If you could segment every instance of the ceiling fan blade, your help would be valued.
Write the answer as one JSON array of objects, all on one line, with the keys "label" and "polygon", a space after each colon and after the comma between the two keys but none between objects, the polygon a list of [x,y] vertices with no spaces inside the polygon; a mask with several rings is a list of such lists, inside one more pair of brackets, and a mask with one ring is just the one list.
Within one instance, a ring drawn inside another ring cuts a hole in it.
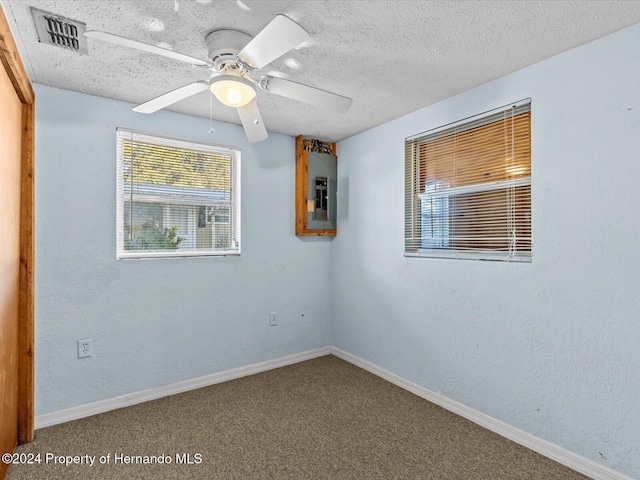
[{"label": "ceiling fan blade", "polygon": [[248,139],[251,143],[259,142],[266,139],[268,135],[261,116],[257,106],[256,98],[254,98],[246,105],[237,109],[239,115]]},{"label": "ceiling fan blade", "polygon": [[340,113],[345,113],[350,107],[352,103],[352,99],[336,94],[281,78],[277,77],[267,77],[265,89],[272,93]]},{"label": "ceiling fan blade", "polygon": [[153,113],[177,102],[191,96],[206,90],[209,88],[209,83],[204,81],[199,81],[176,89],[162,95],[137,106],[133,108],[133,111],[140,113]]},{"label": "ceiling fan blade", "polygon": [[167,57],[192,64],[198,66],[209,67],[211,63],[187,55],[163,48],[147,44],[105,32],[94,30],[90,30],[83,33],[86,37],[124,46]]},{"label": "ceiling fan blade", "polygon": [[297,46],[309,38],[309,34],[297,23],[282,14],[278,15],[245,46],[237,55],[240,60],[251,67],[257,69],[261,68]]}]

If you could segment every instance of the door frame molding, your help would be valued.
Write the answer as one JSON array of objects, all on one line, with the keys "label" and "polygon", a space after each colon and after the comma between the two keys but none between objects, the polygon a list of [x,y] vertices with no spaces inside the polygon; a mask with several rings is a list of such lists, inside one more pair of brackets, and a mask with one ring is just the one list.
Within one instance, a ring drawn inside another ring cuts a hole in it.
[{"label": "door frame molding", "polygon": [[34,114],[35,96],[32,86],[21,59],[3,10],[0,5],[0,60],[12,83],[22,106],[22,128],[20,226],[20,268],[19,285],[18,366],[19,374],[18,383],[18,440],[19,444],[31,442],[34,430],[34,264],[35,258],[34,239],[34,206],[34,130],[35,119]]}]

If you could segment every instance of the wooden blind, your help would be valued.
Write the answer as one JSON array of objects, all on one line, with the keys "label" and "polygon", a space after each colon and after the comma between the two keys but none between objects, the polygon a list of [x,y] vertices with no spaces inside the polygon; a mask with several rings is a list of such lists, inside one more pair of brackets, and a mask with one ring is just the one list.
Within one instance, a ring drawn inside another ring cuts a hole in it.
[{"label": "wooden blind", "polygon": [[530,102],[527,100],[421,134],[406,140],[405,148],[405,251],[407,255],[523,261],[531,261],[531,163]]}]

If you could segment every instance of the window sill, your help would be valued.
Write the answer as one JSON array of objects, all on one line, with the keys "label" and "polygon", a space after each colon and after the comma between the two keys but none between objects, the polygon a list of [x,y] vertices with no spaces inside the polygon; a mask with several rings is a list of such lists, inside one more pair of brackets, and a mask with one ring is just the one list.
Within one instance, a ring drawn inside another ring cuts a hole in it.
[{"label": "window sill", "polygon": [[469,260],[494,261],[516,263],[532,263],[532,257],[530,252],[525,253],[523,252],[517,256],[511,257],[502,252],[488,252],[490,251],[476,252],[446,251],[436,250],[422,249],[415,252],[405,252],[404,257],[452,259]]},{"label": "window sill", "polygon": [[161,259],[174,258],[213,257],[236,256],[240,256],[240,251],[223,251],[219,252],[152,252],[148,253],[132,252],[121,252],[117,254],[117,260],[132,260]]}]

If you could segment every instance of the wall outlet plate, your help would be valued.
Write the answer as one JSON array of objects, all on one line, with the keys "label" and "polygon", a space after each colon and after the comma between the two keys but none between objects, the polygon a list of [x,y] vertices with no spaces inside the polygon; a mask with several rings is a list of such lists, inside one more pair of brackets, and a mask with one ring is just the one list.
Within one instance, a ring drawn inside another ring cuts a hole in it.
[{"label": "wall outlet plate", "polygon": [[276,312],[271,312],[270,315],[270,320],[269,324],[270,326],[274,326],[278,325],[278,313]]},{"label": "wall outlet plate", "polygon": [[92,346],[91,339],[85,339],[81,340],[78,340],[77,344],[78,352],[78,358],[82,358],[91,357],[92,355]]}]

